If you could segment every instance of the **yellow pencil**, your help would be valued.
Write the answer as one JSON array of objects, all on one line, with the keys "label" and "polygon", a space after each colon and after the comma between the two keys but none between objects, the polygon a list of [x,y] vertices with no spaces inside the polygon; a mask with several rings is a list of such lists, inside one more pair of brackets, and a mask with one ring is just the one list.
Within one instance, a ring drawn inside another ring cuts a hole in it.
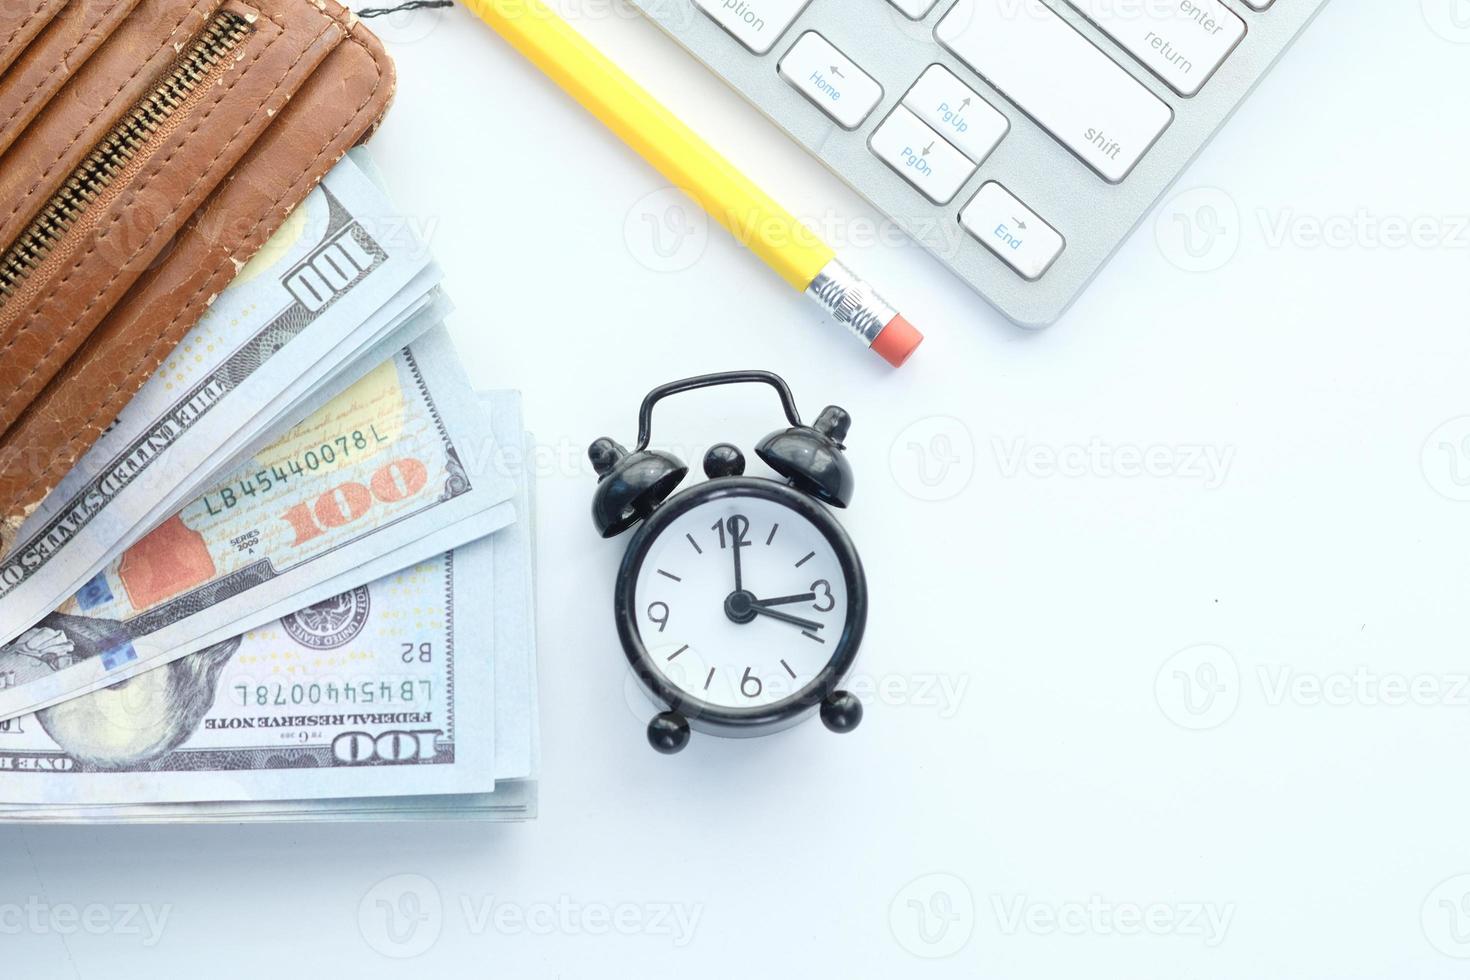
[{"label": "yellow pencil", "polygon": [[901,365],[921,342],[923,336],[867,284],[836,259],[835,252],[705,142],[540,0],[464,0],[467,6],[674,184],[694,198],[705,211],[760,257],[790,285],[813,299],[833,318],[893,365]]}]

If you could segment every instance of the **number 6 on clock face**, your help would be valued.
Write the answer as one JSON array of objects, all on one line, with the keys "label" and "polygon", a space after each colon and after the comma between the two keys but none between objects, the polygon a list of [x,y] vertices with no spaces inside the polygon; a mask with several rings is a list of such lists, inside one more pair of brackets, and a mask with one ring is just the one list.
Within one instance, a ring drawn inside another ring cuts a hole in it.
[{"label": "number 6 on clock face", "polygon": [[798,721],[832,691],[854,657],[866,619],[866,591],[860,561],[845,533],[827,511],[788,487],[763,480],[734,478],[692,488],[666,502],[638,534],[625,560],[617,597],[619,625],[631,662],[658,699],[688,716],[692,724],[727,734],[762,734]]}]

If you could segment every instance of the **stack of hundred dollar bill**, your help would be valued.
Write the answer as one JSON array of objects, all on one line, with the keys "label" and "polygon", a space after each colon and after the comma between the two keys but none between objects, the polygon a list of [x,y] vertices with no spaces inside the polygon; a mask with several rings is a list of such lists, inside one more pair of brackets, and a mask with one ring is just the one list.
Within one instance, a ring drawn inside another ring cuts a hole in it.
[{"label": "stack of hundred dollar bill", "polygon": [[0,822],[308,821],[431,818],[519,819],[535,815],[537,756],[532,508],[519,396],[473,392],[442,322],[448,310],[434,262],[409,221],[396,213],[367,157],[357,150],[335,169],[212,307],[87,455],[9,541],[0,557]]}]

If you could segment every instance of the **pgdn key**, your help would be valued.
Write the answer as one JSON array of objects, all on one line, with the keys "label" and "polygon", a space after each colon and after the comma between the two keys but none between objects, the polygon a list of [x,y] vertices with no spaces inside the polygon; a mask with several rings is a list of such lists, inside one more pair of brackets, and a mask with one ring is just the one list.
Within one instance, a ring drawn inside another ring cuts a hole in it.
[{"label": "pgdn key", "polygon": [[870,147],[876,155],[935,204],[947,205],[977,169],[977,165],[935,132],[906,107],[898,106],[888,118],[877,128],[870,139]]}]

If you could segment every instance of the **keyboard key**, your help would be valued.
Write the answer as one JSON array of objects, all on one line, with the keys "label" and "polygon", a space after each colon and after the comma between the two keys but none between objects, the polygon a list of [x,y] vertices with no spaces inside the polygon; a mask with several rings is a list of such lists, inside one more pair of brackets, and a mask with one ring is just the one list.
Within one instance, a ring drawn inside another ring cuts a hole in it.
[{"label": "keyboard key", "polygon": [[1009,120],[942,66],[934,65],[924,72],[902,100],[905,105],[977,164],[983,163],[1009,131]]},{"label": "keyboard key", "polygon": [[1194,96],[1246,35],[1245,22],[1217,0],[1070,0],[1072,5],[1182,96]]},{"label": "keyboard key", "polygon": [[767,54],[812,0],[693,0],[698,6],[751,52],[760,55]]},{"label": "keyboard key", "polygon": [[926,16],[936,4],[938,0],[888,0],[891,4],[906,16],[914,20],[919,20]]},{"label": "keyboard key", "polygon": [[938,24],[936,38],[1110,183],[1123,181],[1172,121],[1173,111],[1040,0],[960,0]]},{"label": "keyboard key", "polygon": [[778,71],[783,78],[843,128],[851,130],[861,125],[882,100],[883,87],[817,32],[806,32],[779,62]]},{"label": "keyboard key", "polygon": [[978,166],[906,108],[898,106],[873,134],[869,142],[872,151],[934,203],[941,205],[949,203]]},{"label": "keyboard key", "polygon": [[960,214],[960,221],[968,231],[1027,280],[1036,281],[1048,270],[1065,248],[1065,240],[1059,233],[998,183],[988,181]]}]

